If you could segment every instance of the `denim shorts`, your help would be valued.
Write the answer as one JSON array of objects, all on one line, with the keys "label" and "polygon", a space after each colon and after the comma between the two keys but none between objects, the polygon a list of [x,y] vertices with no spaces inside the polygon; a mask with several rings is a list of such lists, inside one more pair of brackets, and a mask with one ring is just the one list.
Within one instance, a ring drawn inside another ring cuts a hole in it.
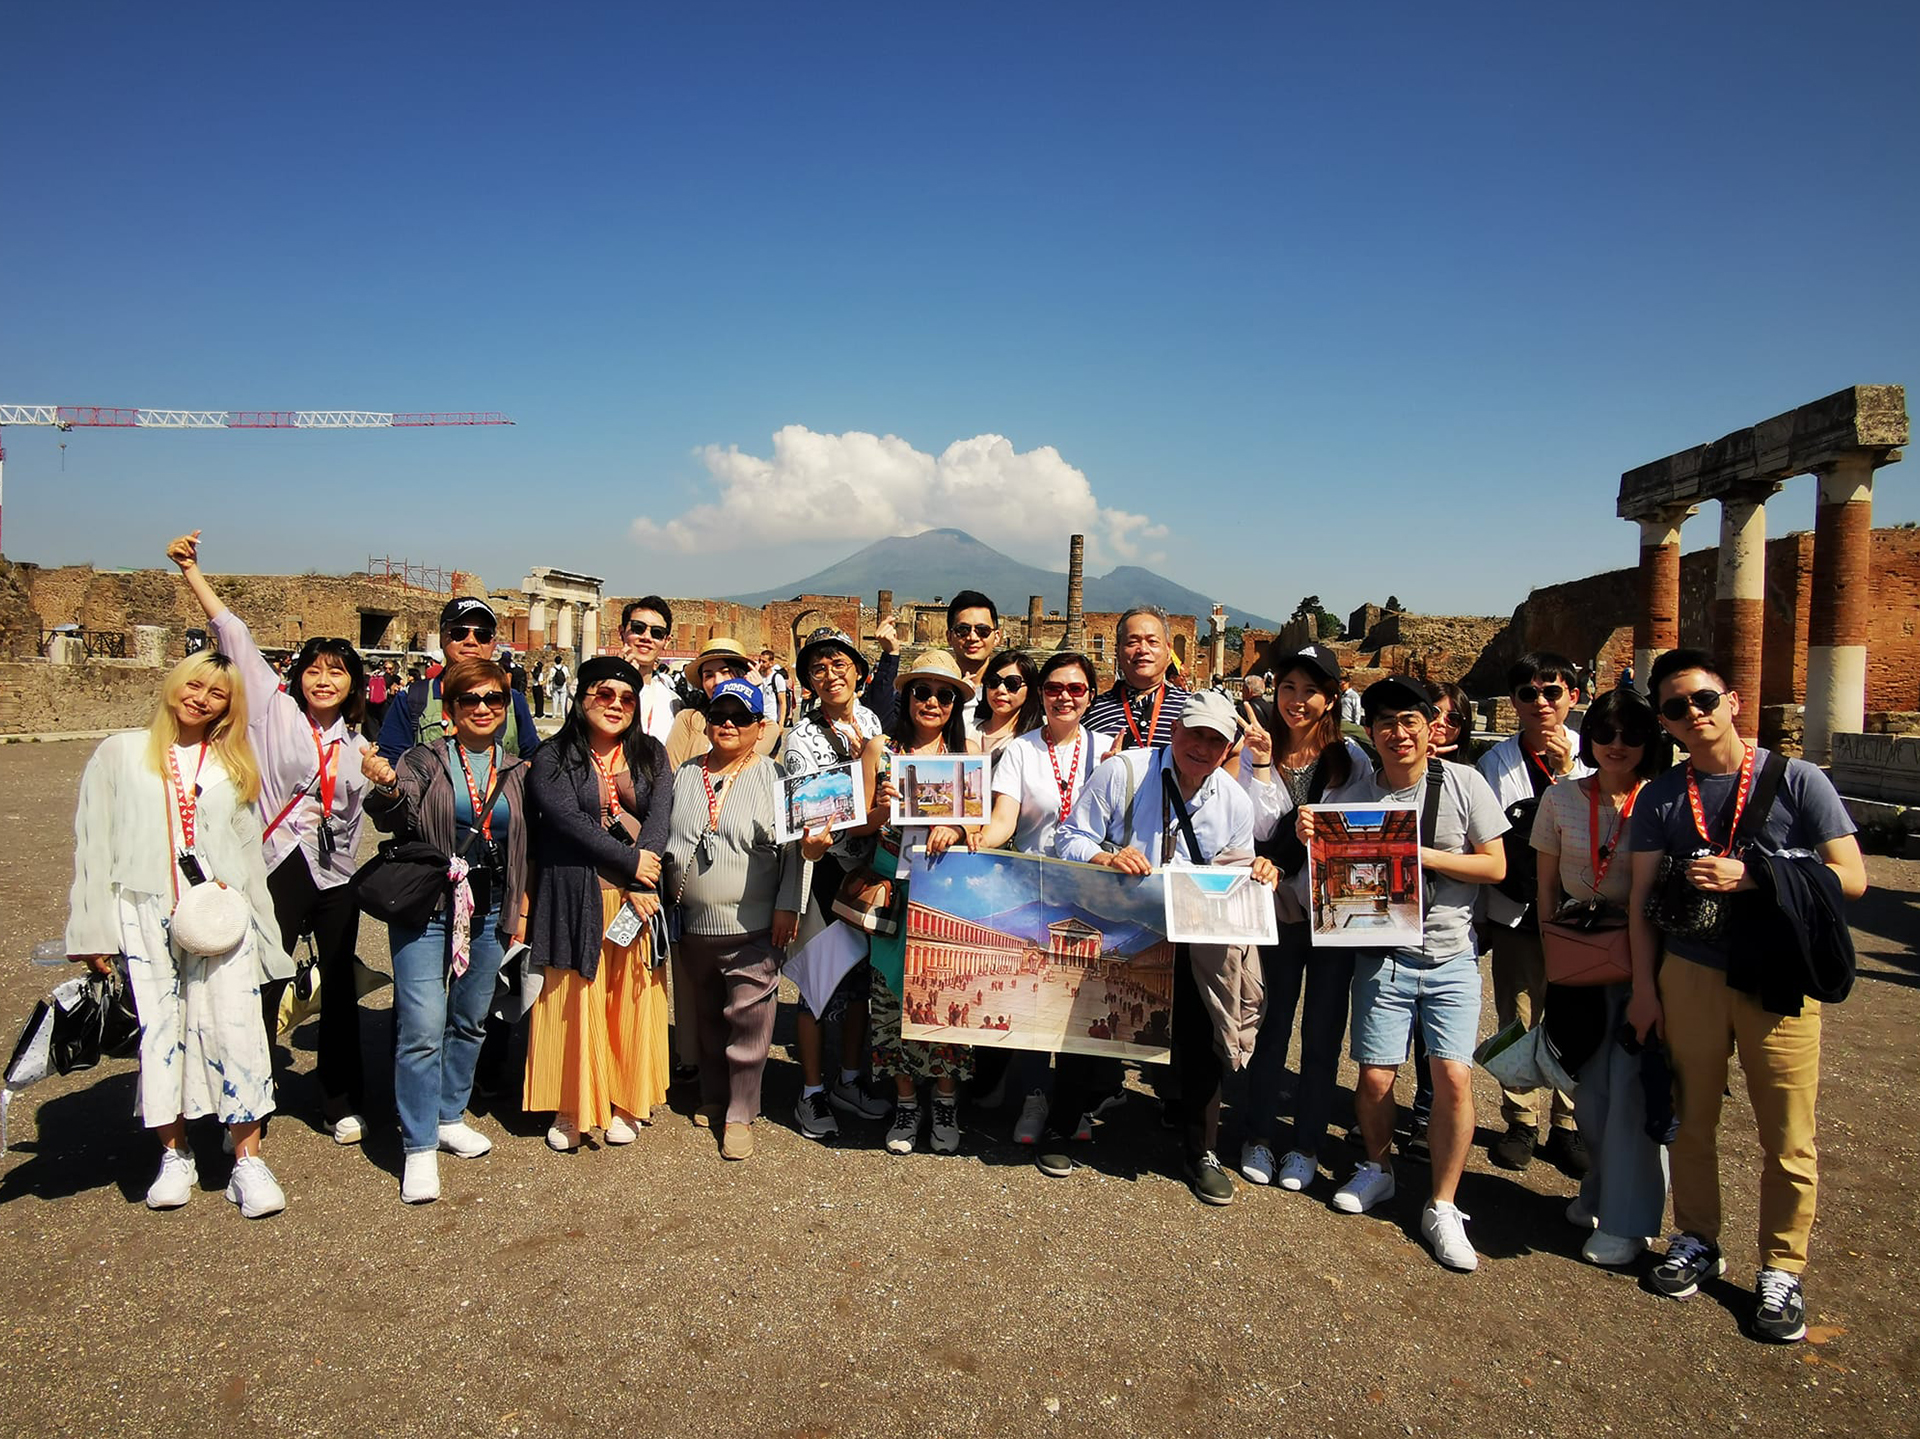
[{"label": "denim shorts", "polygon": [[1409,1055],[1414,1023],[1418,1022],[1430,1057],[1471,1064],[1478,1037],[1482,983],[1477,955],[1470,951],[1437,963],[1428,962],[1417,950],[1363,952],[1357,960],[1352,983],[1351,1055],[1357,1065],[1398,1067]]}]

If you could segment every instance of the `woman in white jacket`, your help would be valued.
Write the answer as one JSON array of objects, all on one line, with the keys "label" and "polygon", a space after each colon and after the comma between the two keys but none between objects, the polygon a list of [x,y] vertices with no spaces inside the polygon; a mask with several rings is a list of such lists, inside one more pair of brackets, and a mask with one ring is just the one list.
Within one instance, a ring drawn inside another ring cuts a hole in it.
[{"label": "woman in white jacket", "polygon": [[[226,1195],[251,1219],[284,1209],[285,1195],[260,1156],[260,1121],[273,1108],[269,1052],[259,1015],[262,980],[289,976],[292,965],[280,947],[263,861],[260,819],[252,806],[260,787],[259,769],[248,741],[244,691],[230,661],[205,651],[182,660],[165,678],[159,707],[147,732],[114,735],[99,746],[83,774],[76,820],[76,857],[66,941],[69,957],[104,973],[112,955],[124,953],[141,1028],[138,1113],[164,1144],[160,1170],[146,1198],[152,1209],[184,1206],[199,1178],[186,1139],[186,1119],[212,1114],[229,1127],[236,1157]],[[232,949],[212,957],[185,953],[170,938],[170,915],[196,876],[223,883],[245,897],[251,917],[244,936]]]}]

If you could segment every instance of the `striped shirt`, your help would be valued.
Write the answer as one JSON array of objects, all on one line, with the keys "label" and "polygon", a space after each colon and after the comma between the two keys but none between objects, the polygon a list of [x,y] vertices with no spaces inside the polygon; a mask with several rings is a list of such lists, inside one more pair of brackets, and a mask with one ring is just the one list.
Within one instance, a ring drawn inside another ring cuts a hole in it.
[{"label": "striped shirt", "polygon": [[[1091,734],[1103,737],[1108,743],[1099,751],[1103,755],[1115,736],[1121,737],[1123,750],[1142,747],[1133,735],[1136,728],[1151,747],[1163,747],[1170,742],[1172,730],[1187,701],[1189,692],[1168,680],[1163,682],[1165,697],[1161,703],[1158,719],[1150,736],[1145,732],[1153,717],[1156,690],[1135,691],[1121,680],[1094,701],[1083,723]],[[1129,728],[1126,711],[1130,704],[1135,723]]]},{"label": "striped shirt", "polygon": [[780,767],[763,757],[717,788],[720,807],[717,826],[703,846],[702,838],[708,834],[708,807],[703,758],[681,764],[675,776],[663,892],[677,898],[686,932],[703,935],[742,935],[769,930],[776,908],[799,912],[803,906],[803,864],[797,843],[781,846],[776,840],[775,806],[780,797]]}]

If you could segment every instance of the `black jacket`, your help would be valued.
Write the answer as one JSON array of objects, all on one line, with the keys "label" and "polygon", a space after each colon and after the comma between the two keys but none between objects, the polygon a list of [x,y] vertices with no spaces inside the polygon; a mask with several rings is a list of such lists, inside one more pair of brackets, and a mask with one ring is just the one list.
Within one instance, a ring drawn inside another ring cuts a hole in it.
[{"label": "black jacket", "polygon": [[1755,996],[1768,1013],[1798,1016],[1807,997],[1824,1004],[1841,1002],[1849,995],[1855,975],[1855,954],[1846,921],[1839,879],[1829,867],[1806,853],[1776,854],[1754,845],[1744,857],[1757,888],[1732,906],[1727,924],[1728,987]]}]

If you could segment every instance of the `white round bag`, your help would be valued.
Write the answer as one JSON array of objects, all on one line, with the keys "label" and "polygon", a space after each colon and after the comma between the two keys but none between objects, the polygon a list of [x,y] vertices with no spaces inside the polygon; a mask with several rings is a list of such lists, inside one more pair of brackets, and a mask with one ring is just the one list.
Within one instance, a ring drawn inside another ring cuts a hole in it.
[{"label": "white round bag", "polygon": [[172,940],[185,953],[208,957],[222,955],[236,948],[246,936],[252,917],[250,904],[242,893],[217,880],[189,887],[181,894],[172,914],[169,929]]}]

